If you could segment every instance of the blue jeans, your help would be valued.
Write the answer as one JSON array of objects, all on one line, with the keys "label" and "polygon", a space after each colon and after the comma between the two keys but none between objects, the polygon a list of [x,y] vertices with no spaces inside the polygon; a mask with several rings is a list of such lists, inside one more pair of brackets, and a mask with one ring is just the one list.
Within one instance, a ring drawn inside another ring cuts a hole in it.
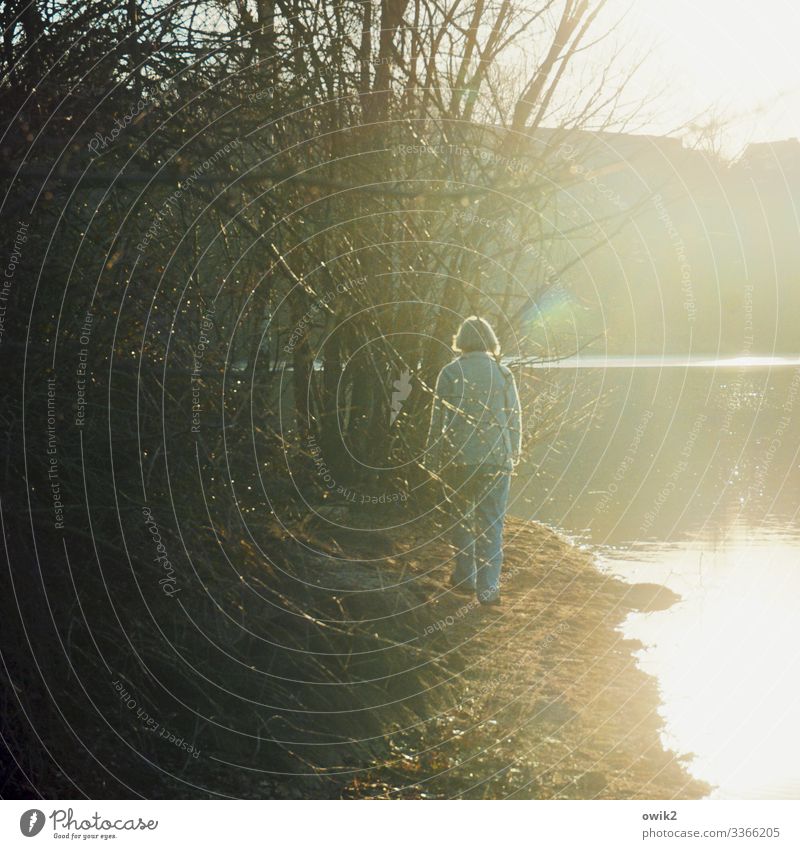
[{"label": "blue jeans", "polygon": [[451,489],[450,500],[457,512],[453,529],[453,542],[457,549],[452,582],[464,588],[475,588],[479,600],[484,603],[496,600],[500,593],[500,578],[503,560],[502,539],[504,521],[510,485],[510,474],[502,470],[487,470],[477,467],[464,466],[456,467],[446,475]]}]

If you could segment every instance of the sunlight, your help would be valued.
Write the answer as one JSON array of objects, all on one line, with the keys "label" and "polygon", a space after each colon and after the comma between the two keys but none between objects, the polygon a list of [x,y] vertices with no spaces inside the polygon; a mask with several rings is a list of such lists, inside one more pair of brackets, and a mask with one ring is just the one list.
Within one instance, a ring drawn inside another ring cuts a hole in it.
[{"label": "sunlight", "polygon": [[664,95],[673,108],[659,109],[657,132],[673,132],[688,115],[695,115],[701,124],[710,114],[730,121],[723,134],[723,146],[731,154],[737,154],[746,143],[800,136],[800,72],[796,58],[796,35],[800,21],[800,9],[788,0],[766,0],[757,4],[743,0],[705,0],[699,3],[688,0],[638,0],[634,3],[620,0],[612,6],[614,15],[629,9],[624,28],[636,45],[650,40],[656,46],[649,54],[637,86],[643,95],[661,88],[664,79],[670,80]]},{"label": "sunlight", "polygon": [[643,550],[641,560],[611,558],[605,565],[630,580],[658,580],[684,596],[684,601],[665,612],[632,615],[625,626],[626,636],[642,640],[648,648],[640,655],[643,669],[658,676],[664,701],[662,712],[667,722],[667,742],[679,751],[695,753],[692,772],[719,786],[716,795],[739,798],[796,796],[800,783],[797,766],[800,761],[800,661],[796,605],[800,584],[797,568],[797,539],[778,532],[754,532],[753,528],[733,527],[723,540],[676,544],[653,555]]},{"label": "sunlight", "polygon": [[800,357],[768,356],[717,357],[708,355],[689,356],[675,355],[641,355],[635,356],[617,355],[580,354],[553,361],[525,363],[533,368],[596,369],[662,369],[695,368],[779,368],[800,366]]}]

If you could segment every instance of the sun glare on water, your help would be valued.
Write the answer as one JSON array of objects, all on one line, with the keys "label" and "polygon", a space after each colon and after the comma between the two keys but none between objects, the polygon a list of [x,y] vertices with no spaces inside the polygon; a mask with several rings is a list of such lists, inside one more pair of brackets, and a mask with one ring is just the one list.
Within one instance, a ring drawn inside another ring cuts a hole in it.
[{"label": "sun glare on water", "polygon": [[724,798],[796,798],[800,790],[800,623],[797,616],[797,599],[800,594],[800,572],[797,568],[797,541],[782,534],[735,527],[722,539],[674,545],[650,556],[646,550],[622,560],[610,559],[606,567],[630,580],[663,582],[682,595],[684,600],[666,612],[631,615],[624,628],[627,636],[641,640],[647,646],[639,659],[644,670],[659,677],[668,746],[678,753],[694,753],[690,771],[717,787],[712,796]]}]

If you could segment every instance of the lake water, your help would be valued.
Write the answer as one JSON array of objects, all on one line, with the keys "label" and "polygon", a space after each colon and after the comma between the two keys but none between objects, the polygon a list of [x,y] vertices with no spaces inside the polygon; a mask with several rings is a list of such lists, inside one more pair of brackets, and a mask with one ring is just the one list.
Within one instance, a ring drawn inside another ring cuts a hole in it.
[{"label": "lake water", "polygon": [[631,615],[624,626],[626,636],[641,640],[647,647],[639,656],[643,668],[657,677],[662,693],[666,743],[678,753],[695,753],[690,771],[716,786],[714,798],[800,798],[800,529],[800,359],[751,357],[723,361],[708,357],[616,359],[589,358],[531,370],[539,395],[555,398],[567,421],[541,441],[514,484],[512,512],[554,525],[594,548],[602,568],[627,580],[664,583],[684,599],[666,612]]}]

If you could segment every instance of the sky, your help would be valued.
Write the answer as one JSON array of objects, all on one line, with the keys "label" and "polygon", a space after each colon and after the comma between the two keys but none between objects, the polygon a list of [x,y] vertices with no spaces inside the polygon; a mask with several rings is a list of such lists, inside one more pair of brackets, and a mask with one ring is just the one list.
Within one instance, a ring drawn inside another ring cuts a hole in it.
[{"label": "sky", "polygon": [[611,0],[606,14],[613,18],[627,11],[620,34],[633,58],[636,52],[647,54],[633,89],[643,95],[659,89],[658,110],[643,131],[666,133],[696,116],[714,113],[729,121],[723,135],[723,152],[735,156],[747,143],[800,137],[800,4],[795,0]]}]

